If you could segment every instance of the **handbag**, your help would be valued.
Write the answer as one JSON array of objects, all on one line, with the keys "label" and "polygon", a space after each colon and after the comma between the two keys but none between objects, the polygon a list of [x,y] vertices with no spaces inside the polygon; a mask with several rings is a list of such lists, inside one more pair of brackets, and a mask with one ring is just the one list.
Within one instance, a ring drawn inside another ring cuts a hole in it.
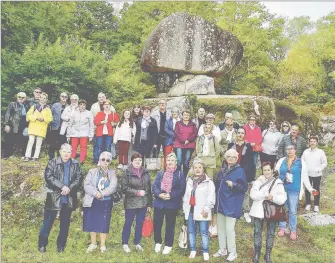
[{"label": "handbag", "polygon": [[145,237],[150,237],[152,235],[153,231],[153,221],[151,217],[151,215],[152,214],[148,213],[147,214],[144,221],[142,228],[142,236]]},{"label": "handbag", "polygon": [[263,150],[262,144],[255,144],[253,147],[253,152],[262,152]]},{"label": "handbag", "polygon": [[116,191],[113,194],[112,192],[111,199],[112,200],[114,204],[120,202],[123,198],[123,194],[120,188],[121,187],[117,187]]},{"label": "handbag", "polygon": [[[276,204],[273,202],[268,200],[264,200],[263,203],[264,217],[265,221],[286,221],[287,219],[286,210],[285,212],[284,205],[280,205]],[[269,194],[274,184],[277,179],[275,178],[272,183],[269,189]]]},{"label": "handbag", "polygon": [[187,228],[184,224],[181,229],[181,231],[179,235],[178,242],[179,247],[182,248],[187,248],[188,244],[188,239]]},{"label": "handbag", "polygon": [[152,151],[149,158],[145,158],[145,167],[149,170],[156,171],[161,169],[162,159],[161,157],[153,158],[152,155]]}]

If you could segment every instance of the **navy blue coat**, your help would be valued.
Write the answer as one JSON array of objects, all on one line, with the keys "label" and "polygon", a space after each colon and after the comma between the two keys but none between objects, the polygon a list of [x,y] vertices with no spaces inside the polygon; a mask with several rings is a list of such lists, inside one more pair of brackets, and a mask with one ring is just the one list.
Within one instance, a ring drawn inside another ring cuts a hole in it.
[{"label": "navy blue coat", "polygon": [[174,171],[172,187],[170,194],[170,200],[164,200],[160,198],[159,199],[159,194],[163,193],[163,191],[161,191],[161,183],[164,172],[165,171],[160,171],[157,175],[154,183],[152,186],[152,194],[153,192],[155,198],[153,202],[153,207],[163,209],[163,208],[168,209],[180,209],[182,205],[182,198],[185,192],[186,186],[186,180],[183,172],[178,170]]},{"label": "navy blue coat", "polygon": [[[239,165],[236,166],[224,176],[222,170],[219,173],[215,184],[216,188],[216,198],[215,211],[228,217],[240,218],[242,214],[242,206],[245,192],[248,190],[248,185],[244,171]],[[232,181],[234,187],[230,188],[226,182],[228,180]]]},{"label": "navy blue coat", "polygon": [[174,139],[175,135],[174,134],[173,123],[173,119],[171,116],[170,118],[166,120],[164,128],[165,134],[165,145],[168,146],[173,145],[174,143]]},{"label": "navy blue coat", "polygon": [[[242,151],[242,156],[240,164],[244,171],[248,182],[251,182],[255,180],[256,168],[253,159],[253,154],[252,147],[250,143],[245,143],[244,149]],[[232,148],[236,150],[236,146],[235,143],[232,143],[228,144],[228,149],[230,149]]]}]

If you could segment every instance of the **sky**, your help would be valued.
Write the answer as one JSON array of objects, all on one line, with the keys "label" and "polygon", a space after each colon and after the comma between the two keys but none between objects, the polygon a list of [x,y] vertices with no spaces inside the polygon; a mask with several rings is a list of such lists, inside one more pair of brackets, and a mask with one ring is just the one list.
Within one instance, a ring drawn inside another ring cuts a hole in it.
[{"label": "sky", "polygon": [[268,1],[266,2],[261,2],[268,8],[271,13],[275,13],[282,16],[286,16],[290,18],[302,16],[309,16],[313,22],[320,18],[329,14],[330,12],[335,11],[335,2],[330,1],[326,2],[273,2]]}]

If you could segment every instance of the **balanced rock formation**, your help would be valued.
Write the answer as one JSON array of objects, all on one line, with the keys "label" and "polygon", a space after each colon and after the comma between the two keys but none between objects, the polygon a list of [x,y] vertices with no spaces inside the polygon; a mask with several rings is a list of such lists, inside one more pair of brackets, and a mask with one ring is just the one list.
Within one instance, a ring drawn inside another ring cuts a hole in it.
[{"label": "balanced rock formation", "polygon": [[141,66],[144,72],[158,72],[162,73],[169,72],[173,72],[209,75],[211,76],[224,75],[234,68],[240,61],[243,55],[243,47],[241,43],[235,36],[198,16],[192,16],[186,13],[174,13],[161,21],[158,25],[151,33],[146,41],[142,52],[141,61]]},{"label": "balanced rock formation", "polygon": [[169,98],[170,97],[174,97],[181,96],[188,94],[197,94],[202,95],[217,94],[215,93],[214,84],[214,79],[205,75],[197,75],[192,77],[192,75],[187,75],[185,76],[179,79],[179,80],[177,84],[172,87],[168,93]]}]

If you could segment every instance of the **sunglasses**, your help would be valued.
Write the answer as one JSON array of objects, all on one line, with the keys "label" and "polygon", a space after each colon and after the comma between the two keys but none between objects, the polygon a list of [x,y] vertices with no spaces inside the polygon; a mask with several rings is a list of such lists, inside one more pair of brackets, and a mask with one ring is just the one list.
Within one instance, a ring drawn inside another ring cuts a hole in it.
[{"label": "sunglasses", "polygon": [[290,127],[287,125],[283,125],[283,127]]},{"label": "sunglasses", "polygon": [[99,159],[104,162],[110,163],[112,161],[109,159],[103,158]]},{"label": "sunglasses", "polygon": [[33,91],[36,93],[43,93],[40,91]]},{"label": "sunglasses", "polygon": [[16,98],[21,99],[25,99],[27,97],[23,97],[19,96]]}]

